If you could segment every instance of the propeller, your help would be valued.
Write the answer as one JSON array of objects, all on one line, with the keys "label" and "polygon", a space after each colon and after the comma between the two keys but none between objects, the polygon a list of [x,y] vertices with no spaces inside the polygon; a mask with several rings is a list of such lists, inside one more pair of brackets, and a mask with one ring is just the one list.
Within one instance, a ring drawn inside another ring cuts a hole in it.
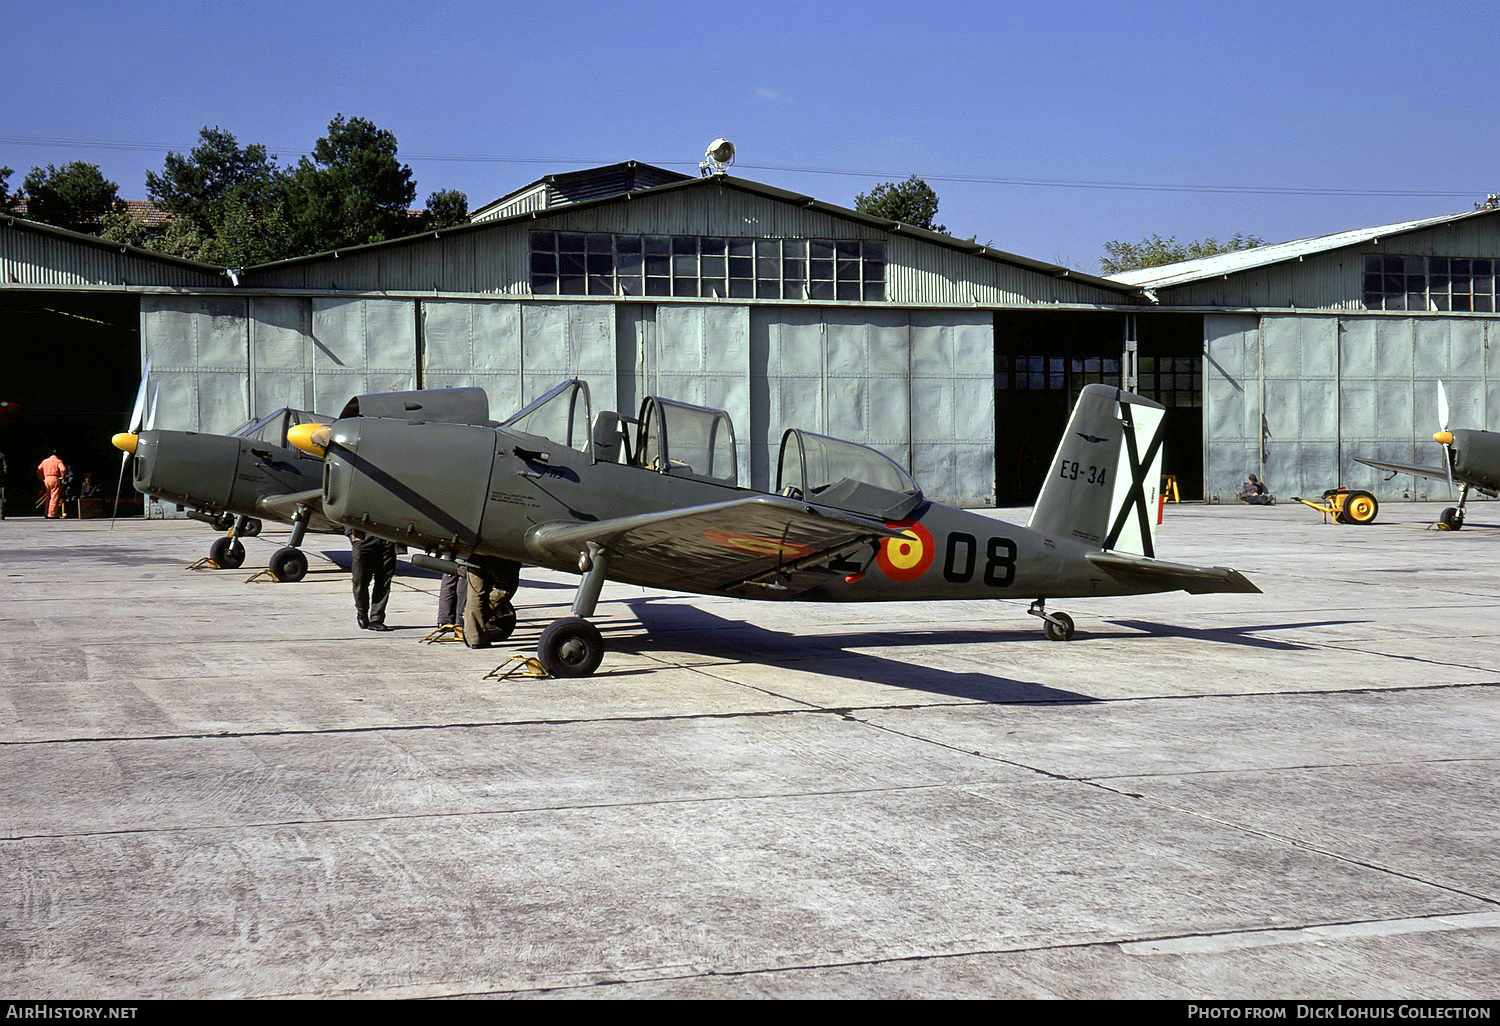
[{"label": "propeller", "polygon": [[1448,400],[1442,380],[1438,380],[1438,408],[1440,424],[1440,430],[1433,435],[1433,440],[1441,444],[1444,450],[1444,467],[1447,478],[1447,483],[1451,494],[1454,487],[1452,472],[1453,459],[1452,454],[1452,448],[1453,436],[1449,428],[1449,421],[1450,413]]},{"label": "propeller", "polygon": [[[151,363],[149,354],[146,360],[127,432],[114,435],[111,440],[113,445],[122,450],[122,462],[111,520],[111,530],[114,529],[127,464],[137,448],[139,439],[138,433],[143,419],[146,415],[147,395]],[[156,405],[154,397],[150,405],[150,419],[148,429],[154,424]],[[159,383],[157,389],[159,394]]]}]

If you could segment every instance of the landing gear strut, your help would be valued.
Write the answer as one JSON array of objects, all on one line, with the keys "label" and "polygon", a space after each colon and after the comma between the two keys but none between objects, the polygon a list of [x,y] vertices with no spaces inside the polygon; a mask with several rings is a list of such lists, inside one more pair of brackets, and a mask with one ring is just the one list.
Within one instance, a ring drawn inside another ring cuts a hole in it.
[{"label": "landing gear strut", "polygon": [[1439,529],[1456,531],[1462,528],[1465,517],[1465,507],[1471,486],[1466,482],[1462,487],[1458,506],[1445,508],[1440,515],[1438,522]]},{"label": "landing gear strut", "polygon": [[466,646],[472,648],[485,648],[509,638],[516,625],[516,612],[511,600],[519,585],[520,563],[498,561],[479,567],[469,567],[466,576],[467,591],[463,611],[463,636]]},{"label": "landing gear strut", "polygon": [[233,570],[241,567],[245,559],[245,549],[238,537],[244,534],[251,518],[241,516],[237,518],[234,525],[226,536],[216,539],[210,548],[210,558],[219,568]]},{"label": "landing gear strut", "polygon": [[279,582],[296,583],[304,578],[308,569],[308,561],[306,555],[299,550],[306,532],[311,513],[307,506],[298,506],[292,520],[292,532],[287,546],[278,549],[272,556],[268,565],[272,574]]},{"label": "landing gear strut", "polygon": [[579,566],[584,572],[571,611],[573,615],[555,621],[544,630],[538,645],[538,658],[544,668],[554,677],[586,677],[593,674],[602,660],[605,650],[602,636],[587,618],[593,615],[608,570],[609,556],[597,543],[590,542],[586,552],[580,555]]},{"label": "landing gear strut", "polygon": [[1045,599],[1036,599],[1028,610],[1029,614],[1041,618],[1044,622],[1043,628],[1045,636],[1051,641],[1068,641],[1073,637],[1075,630],[1074,620],[1066,613],[1062,612],[1047,613],[1045,609]]}]

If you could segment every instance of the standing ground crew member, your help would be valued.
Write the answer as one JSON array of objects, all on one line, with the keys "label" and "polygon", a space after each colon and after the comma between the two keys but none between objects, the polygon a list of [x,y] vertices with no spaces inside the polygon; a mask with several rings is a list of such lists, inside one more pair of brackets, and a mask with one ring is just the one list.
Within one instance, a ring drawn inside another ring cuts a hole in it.
[{"label": "standing ground crew member", "polygon": [[349,528],[346,532],[351,540],[352,550],[352,580],[358,627],[376,631],[389,631],[395,629],[384,624],[385,614],[396,566],[396,544]]},{"label": "standing ground crew member", "polygon": [[62,491],[62,483],[67,471],[66,465],[59,459],[55,449],[38,465],[37,474],[46,491],[46,518],[51,519],[61,517]]}]

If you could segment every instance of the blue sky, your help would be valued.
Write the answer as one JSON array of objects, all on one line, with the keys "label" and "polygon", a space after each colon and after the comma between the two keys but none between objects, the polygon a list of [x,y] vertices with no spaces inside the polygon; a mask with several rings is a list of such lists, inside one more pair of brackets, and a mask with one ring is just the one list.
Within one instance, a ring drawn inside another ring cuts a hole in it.
[{"label": "blue sky", "polygon": [[1500,186],[1500,34],[1482,5],[1369,2],[1151,3],[672,3],[264,2],[12,3],[4,5],[6,58],[0,65],[0,164],[13,167],[12,188],[33,165],[81,160],[98,164],[128,198],[145,198],[144,172],[161,167],[166,148],[190,149],[203,125],[220,125],[245,142],[263,142],[287,164],[311,147],[335,114],[360,115],[393,132],[418,181],[418,203],[437,188],[459,188],[476,206],[546,173],[633,158],[693,173],[709,140],[725,135],[738,145],[737,174],[843,205],[881,181],[919,173],[936,188],[948,230],[1024,255],[1096,271],[1105,241],[1157,233],[1189,239],[1246,232],[1274,241],[1467,209]]}]

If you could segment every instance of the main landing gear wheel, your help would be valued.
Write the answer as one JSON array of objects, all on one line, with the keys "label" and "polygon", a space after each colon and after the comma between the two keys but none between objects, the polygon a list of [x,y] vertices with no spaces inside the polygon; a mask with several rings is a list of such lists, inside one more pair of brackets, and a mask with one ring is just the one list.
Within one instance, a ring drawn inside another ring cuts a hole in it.
[{"label": "main landing gear wheel", "polygon": [[1444,509],[1440,515],[1438,522],[1440,529],[1456,531],[1461,529],[1464,521],[1463,512],[1455,507],[1449,507]]},{"label": "main landing gear wheel", "polygon": [[1044,620],[1044,634],[1051,641],[1068,641],[1074,636],[1075,626],[1073,619],[1067,614],[1062,612],[1055,612],[1047,615],[1051,618]]},{"label": "main landing gear wheel", "polygon": [[545,669],[554,677],[586,677],[593,674],[601,662],[605,648],[602,636],[590,622],[580,617],[566,617],[553,622],[543,631],[537,648],[539,660]]},{"label": "main landing gear wheel", "polygon": [[304,578],[308,570],[308,559],[298,548],[284,547],[277,550],[272,556],[269,562],[269,569],[279,582],[296,583]]},{"label": "main landing gear wheel", "polygon": [[219,568],[234,570],[241,567],[245,559],[245,550],[243,546],[237,539],[226,537],[217,538],[210,548],[210,557]]},{"label": "main landing gear wheel", "polygon": [[1346,523],[1361,525],[1372,523],[1375,519],[1379,508],[1378,502],[1372,494],[1366,491],[1353,491],[1346,496],[1343,506],[1343,515]]},{"label": "main landing gear wheel", "polygon": [[241,530],[237,532],[240,536],[251,537],[258,537],[262,531],[263,523],[260,519],[251,518],[246,521],[245,525]]}]

